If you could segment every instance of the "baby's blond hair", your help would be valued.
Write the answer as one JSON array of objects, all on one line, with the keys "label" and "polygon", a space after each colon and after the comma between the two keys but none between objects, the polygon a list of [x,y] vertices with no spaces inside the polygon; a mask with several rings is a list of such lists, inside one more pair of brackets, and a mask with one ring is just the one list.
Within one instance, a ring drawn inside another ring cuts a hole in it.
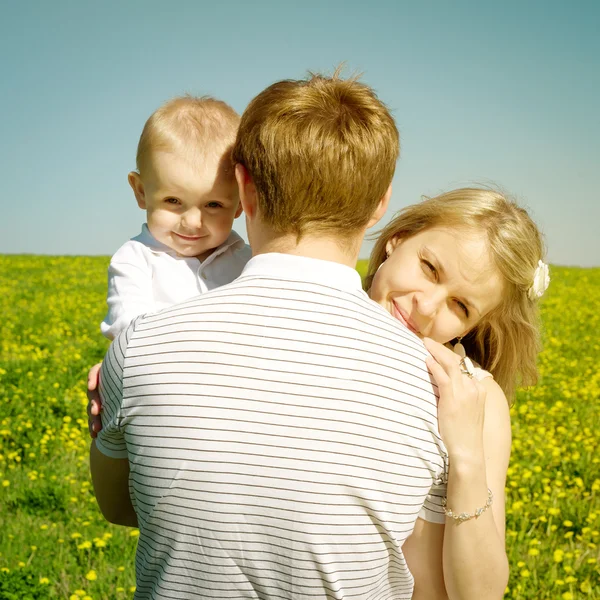
[{"label": "baby's blond hair", "polygon": [[539,351],[539,323],[538,302],[529,298],[528,292],[533,282],[536,269],[545,252],[541,233],[526,211],[500,192],[488,189],[464,188],[448,192],[402,209],[380,233],[371,255],[364,288],[370,289],[376,271],[386,258],[386,242],[392,238],[406,239],[433,227],[440,227],[483,231],[487,236],[492,259],[503,279],[504,289],[500,305],[488,313],[462,340],[468,355],[491,373],[511,402],[517,385],[533,385],[537,380],[536,358]]},{"label": "baby's blond hair", "polygon": [[[221,159],[224,153],[233,145],[239,124],[240,118],[236,111],[224,102],[207,96],[197,97],[188,95],[171,99],[160,107],[149,117],[144,126],[138,145],[136,160],[137,171],[142,175],[151,165],[153,152],[160,151],[174,152],[190,161]],[[232,177],[234,170],[229,166]]]}]

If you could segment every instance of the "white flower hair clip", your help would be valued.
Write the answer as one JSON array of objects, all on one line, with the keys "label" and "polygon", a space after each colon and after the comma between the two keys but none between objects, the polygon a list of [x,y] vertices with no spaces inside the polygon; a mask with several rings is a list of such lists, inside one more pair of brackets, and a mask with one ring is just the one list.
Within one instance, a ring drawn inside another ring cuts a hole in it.
[{"label": "white flower hair clip", "polygon": [[549,269],[548,265],[541,260],[540,259],[535,271],[532,284],[528,291],[528,295],[529,299],[534,300],[543,296],[548,287],[550,282]]}]

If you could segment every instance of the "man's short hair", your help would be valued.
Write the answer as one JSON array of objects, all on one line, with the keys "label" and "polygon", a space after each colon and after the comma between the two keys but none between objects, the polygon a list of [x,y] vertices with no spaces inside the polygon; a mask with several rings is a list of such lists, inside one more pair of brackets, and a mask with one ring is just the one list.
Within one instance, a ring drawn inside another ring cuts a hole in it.
[{"label": "man's short hair", "polygon": [[399,153],[399,135],[393,117],[371,88],[354,78],[342,79],[337,72],[331,77],[315,74],[304,80],[285,80],[273,84],[253,99],[243,114],[233,151],[233,161],[243,165],[249,173],[256,187],[261,218],[278,233],[293,233],[300,237],[310,228],[312,232],[344,235],[364,228],[391,183]]},{"label": "man's short hair", "polygon": [[136,160],[137,168],[141,175],[151,165],[152,153],[158,151],[166,151],[175,153],[191,161],[220,159],[224,151],[233,145],[239,124],[240,118],[236,111],[224,102],[207,96],[198,97],[188,95],[171,99],[156,110],[145,123],[138,145]]}]

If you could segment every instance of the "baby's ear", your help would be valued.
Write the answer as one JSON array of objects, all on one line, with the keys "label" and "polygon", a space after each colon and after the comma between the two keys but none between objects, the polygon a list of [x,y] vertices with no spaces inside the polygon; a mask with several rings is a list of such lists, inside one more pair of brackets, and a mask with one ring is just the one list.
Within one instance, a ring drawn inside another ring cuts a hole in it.
[{"label": "baby's ear", "polygon": [[128,180],[129,184],[133,191],[138,205],[142,209],[146,209],[146,205],[144,185],[142,181],[139,173],[133,171],[128,174]]},{"label": "baby's ear", "polygon": [[400,243],[401,241],[399,237],[400,236],[392,236],[386,243],[386,253],[388,257],[389,257]]}]

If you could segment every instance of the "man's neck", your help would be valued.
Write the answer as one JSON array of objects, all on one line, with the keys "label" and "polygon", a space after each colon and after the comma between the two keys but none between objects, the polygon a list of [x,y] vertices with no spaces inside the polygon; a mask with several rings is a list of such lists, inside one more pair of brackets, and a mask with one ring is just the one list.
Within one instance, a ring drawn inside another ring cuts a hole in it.
[{"label": "man's neck", "polygon": [[284,235],[282,236],[269,236],[261,240],[252,241],[253,256],[273,252],[326,260],[355,268],[358,258],[362,241],[362,235],[349,236],[346,240],[323,236],[303,236],[298,243],[296,235]]}]

